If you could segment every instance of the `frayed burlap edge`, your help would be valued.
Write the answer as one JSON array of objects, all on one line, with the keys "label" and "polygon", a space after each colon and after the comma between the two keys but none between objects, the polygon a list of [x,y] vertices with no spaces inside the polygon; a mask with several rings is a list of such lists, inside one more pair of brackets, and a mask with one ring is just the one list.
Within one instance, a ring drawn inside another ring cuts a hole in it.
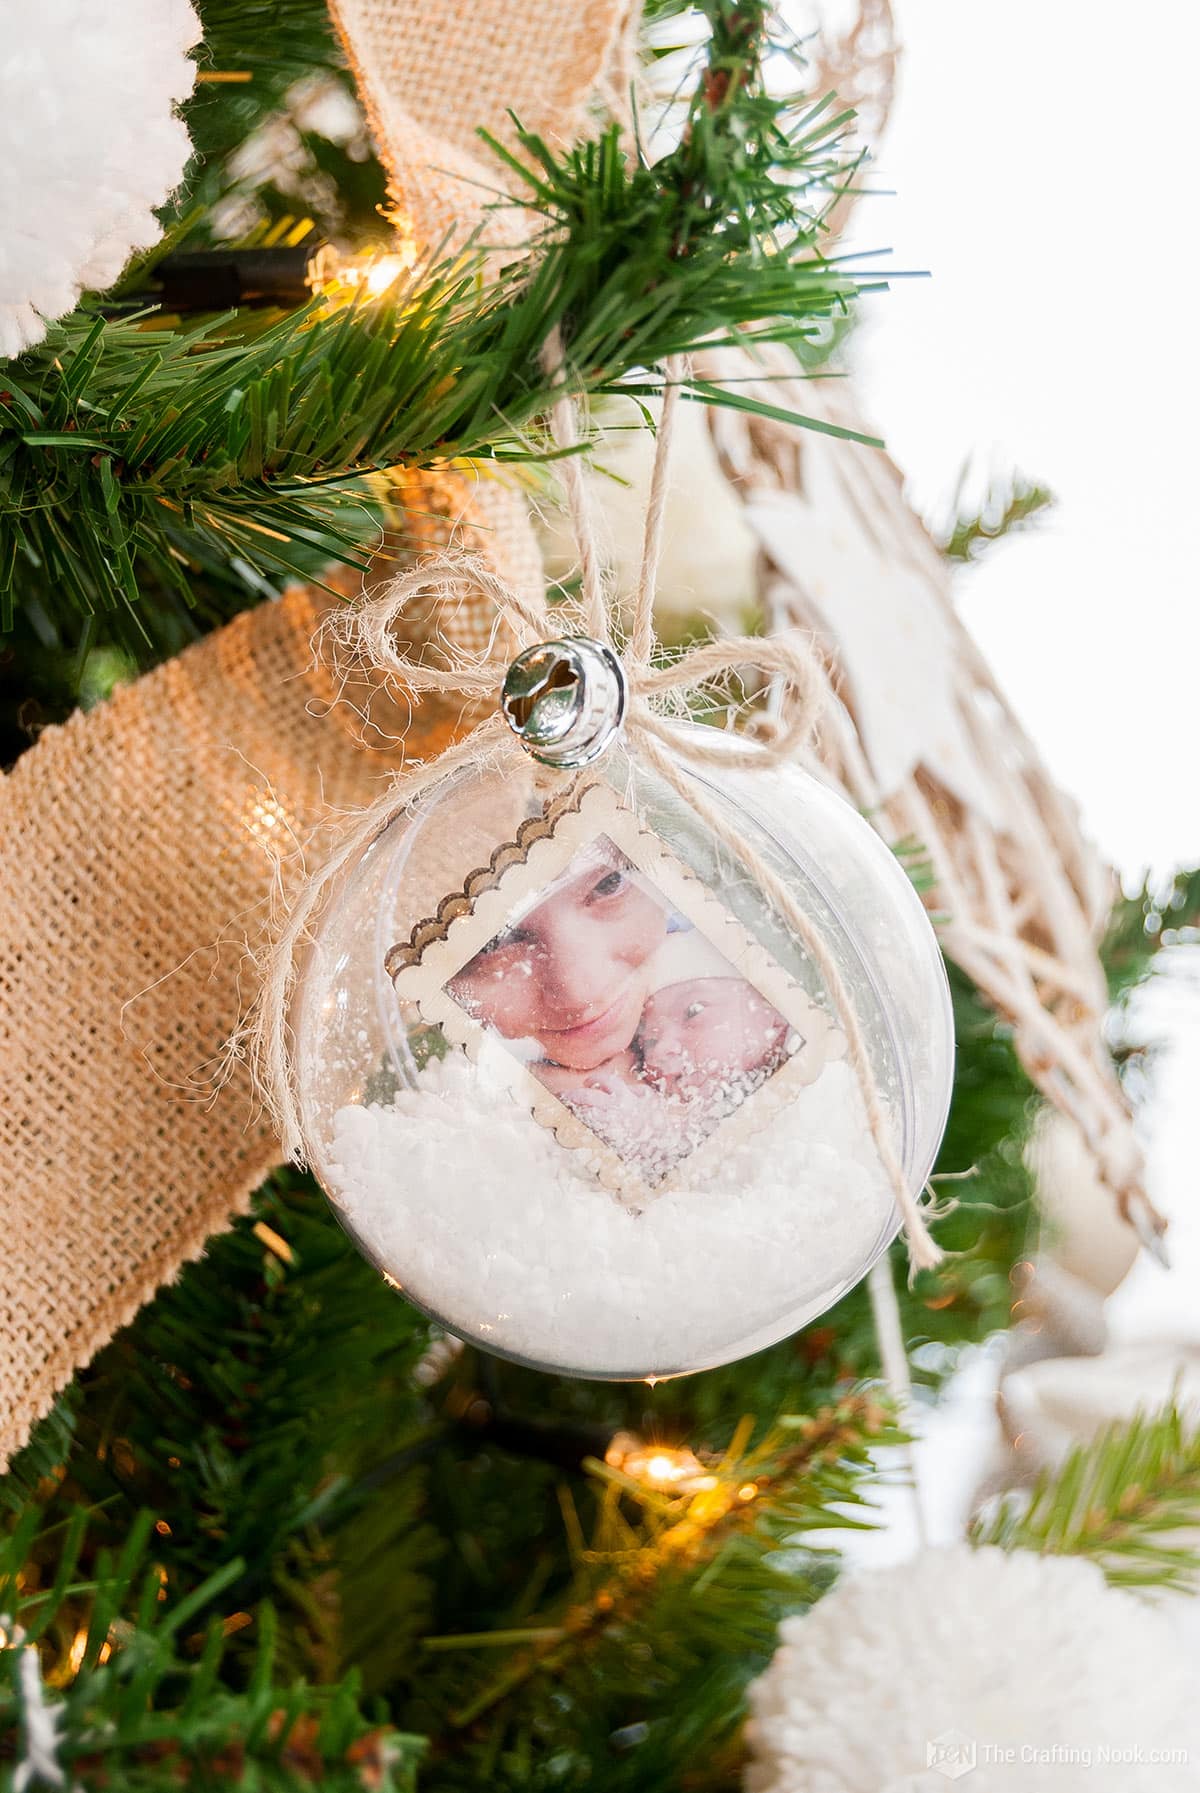
[{"label": "frayed burlap edge", "polygon": [[[600,91],[609,111],[625,112],[634,63],[631,47],[640,7],[634,0],[536,0],[532,8],[517,12],[509,0],[331,0],[331,14],[353,70],[375,144],[389,174],[389,185],[400,228],[424,245],[437,245],[480,224],[482,212],[503,183],[503,170],[488,156],[476,133],[485,126],[511,147],[516,143],[512,117],[560,148],[584,133],[589,99]],[[511,221],[498,229],[507,244],[514,240]]]},{"label": "frayed burlap edge", "polygon": [[[5,1068],[5,1101],[0,1110],[0,1220],[7,1249],[0,1351],[0,1465],[18,1448],[63,1384],[236,1212],[281,1157],[244,1065],[225,1073],[223,1046],[255,991],[254,950],[268,921],[274,893],[304,876],[347,815],[369,801],[403,760],[439,753],[471,719],[460,701],[411,704],[405,691],[361,681],[338,702],[344,671],[314,662],[313,642],[332,595],[296,587],[279,602],[250,611],[86,714],[47,731],[0,783],[0,1058]],[[521,497],[497,480],[445,475],[408,485],[416,536],[395,535],[373,578],[436,538],[486,557],[526,590],[541,590],[541,561]],[[469,651],[483,606],[454,617],[412,616],[405,633],[436,658],[461,630]]]}]

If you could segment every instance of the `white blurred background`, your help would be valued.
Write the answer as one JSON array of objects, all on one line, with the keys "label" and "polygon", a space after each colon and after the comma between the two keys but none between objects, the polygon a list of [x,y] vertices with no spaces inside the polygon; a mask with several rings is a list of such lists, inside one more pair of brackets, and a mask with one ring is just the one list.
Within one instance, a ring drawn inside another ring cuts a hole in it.
[{"label": "white blurred background", "polygon": [[1009,543],[961,581],[960,606],[1059,780],[1079,797],[1092,835],[1124,871],[1200,860],[1200,802],[1194,794],[1200,619],[1193,543],[1197,517],[1195,411],[1200,392],[1200,346],[1193,286],[1194,72],[1200,61],[1200,8],[1157,0],[1136,9],[1058,0],[896,0],[904,53],[892,120],[867,183],[894,193],[861,202],[854,229],[858,247],[890,246],[897,269],[929,269],[931,278],[898,282],[870,304],[856,350],[864,394],[922,512],[942,515],[965,456],[1004,471],[1015,465],[1054,490],[1059,506],[1038,532]]},{"label": "white blurred background", "polygon": [[[1200,343],[1189,276],[1194,70],[1200,63],[1200,8],[1153,0],[1132,14],[1107,2],[1083,9],[1067,0],[896,0],[904,54],[890,127],[866,182],[880,195],[859,203],[853,247],[890,247],[896,270],[930,270],[871,301],[853,347],[860,395],[904,473],[916,509],[937,522],[947,515],[963,461],[971,460],[973,493],[1014,467],[1055,492],[1056,508],[1036,529],[1000,544],[959,578],[958,605],[1057,780],[1079,800],[1088,831],[1125,877],[1200,862],[1195,685],[1200,664],[1200,614],[1194,558],[1198,466],[1193,417],[1200,394]],[[1170,1044],[1141,1118],[1154,1200],[1172,1217],[1170,1274],[1142,1258],[1109,1305],[1114,1335],[1200,1337],[1200,985],[1167,975],[1146,1006]],[[965,1372],[918,1454],[925,1505],[934,1538],[954,1535],[992,1436],[987,1362]],[[866,1547],[871,1560],[907,1553],[911,1520],[899,1500],[890,1536]]]}]

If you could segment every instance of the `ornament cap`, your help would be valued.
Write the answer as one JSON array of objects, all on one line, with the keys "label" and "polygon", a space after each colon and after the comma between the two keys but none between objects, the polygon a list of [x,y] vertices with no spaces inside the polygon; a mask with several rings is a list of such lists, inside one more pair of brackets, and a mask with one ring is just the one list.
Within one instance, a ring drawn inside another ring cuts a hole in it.
[{"label": "ornament cap", "polygon": [[499,704],[507,724],[535,760],[559,769],[575,769],[592,763],[610,747],[621,727],[627,704],[627,679],[620,661],[609,645],[581,636],[543,642],[524,651],[509,667]]}]

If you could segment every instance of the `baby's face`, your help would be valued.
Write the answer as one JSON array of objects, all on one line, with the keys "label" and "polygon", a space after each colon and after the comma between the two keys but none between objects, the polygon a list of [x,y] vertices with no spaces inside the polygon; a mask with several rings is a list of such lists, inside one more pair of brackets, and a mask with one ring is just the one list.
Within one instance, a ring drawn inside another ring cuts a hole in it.
[{"label": "baby's face", "polygon": [[601,837],[574,860],[569,875],[541,902],[492,941],[453,980],[449,992],[467,1011],[509,1039],[534,1038],[548,1062],[575,1070],[591,1070],[628,1048],[637,1028],[649,979],[647,961],[666,936],[667,912],[639,883],[630,863],[611,842]]},{"label": "baby's face", "polygon": [[658,990],[646,1002],[639,1033],[644,1077],[666,1094],[700,1095],[765,1068],[787,1034],[787,1020],[743,978],[732,976],[690,979]]}]

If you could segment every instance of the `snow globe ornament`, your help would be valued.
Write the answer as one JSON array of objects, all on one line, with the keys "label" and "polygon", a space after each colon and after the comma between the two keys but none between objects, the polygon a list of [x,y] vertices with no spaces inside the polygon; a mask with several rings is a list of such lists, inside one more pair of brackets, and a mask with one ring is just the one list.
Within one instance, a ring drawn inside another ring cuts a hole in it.
[{"label": "snow globe ornament", "polygon": [[[361,1248],[413,1302],[459,1336],[526,1365],[589,1378],[660,1378],[717,1365],[769,1345],[809,1322],[860,1279],[900,1230],[896,1177],[918,1192],[929,1174],[945,1122],[952,1077],[952,1026],[942,961],[925,911],[889,849],[849,805],[792,764],[748,765],[742,738],[725,766],[711,761],[717,731],[679,724],[668,766],[619,734],[628,694],[612,649],[577,638],[530,649],[510,669],[501,705],[513,735],[399,808],[343,875],[321,914],[293,1006],[294,1064],[306,1153],[342,1222]],[[895,1145],[890,1172],[868,1119],[869,1099]]]}]

